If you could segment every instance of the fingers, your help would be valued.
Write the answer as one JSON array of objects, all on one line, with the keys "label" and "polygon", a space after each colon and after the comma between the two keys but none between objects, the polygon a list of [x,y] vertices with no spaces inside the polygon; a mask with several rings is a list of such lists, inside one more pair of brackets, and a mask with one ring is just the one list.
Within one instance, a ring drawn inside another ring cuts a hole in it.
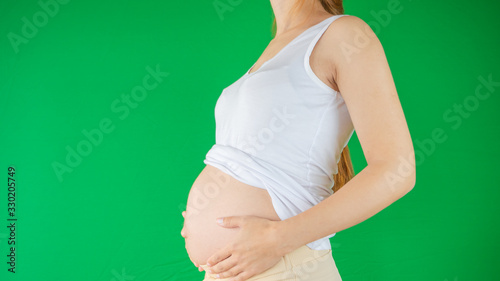
[{"label": "fingers", "polygon": [[226,247],[218,251],[214,254],[207,260],[207,264],[212,267],[223,260],[231,256],[231,251],[230,247]]},{"label": "fingers", "polygon": [[219,278],[226,278],[234,276],[241,272],[241,269],[238,268],[236,259],[232,256],[228,258],[211,267],[208,271],[211,273],[215,274],[219,274]]},{"label": "fingers", "polygon": [[216,219],[216,223],[221,226],[225,227],[230,228],[240,227],[243,226],[247,219],[247,216],[230,216],[228,217],[220,217]]},{"label": "fingers", "polygon": [[182,214],[182,215],[185,219],[186,211],[183,211]]},{"label": "fingers", "polygon": [[254,275],[247,272],[240,272],[239,274],[234,276],[234,277],[229,280],[232,281],[241,281],[246,280],[253,276],[254,276]]},{"label": "fingers", "polygon": [[196,267],[197,267],[200,272],[204,270],[203,269],[198,263],[194,262],[193,262]]}]

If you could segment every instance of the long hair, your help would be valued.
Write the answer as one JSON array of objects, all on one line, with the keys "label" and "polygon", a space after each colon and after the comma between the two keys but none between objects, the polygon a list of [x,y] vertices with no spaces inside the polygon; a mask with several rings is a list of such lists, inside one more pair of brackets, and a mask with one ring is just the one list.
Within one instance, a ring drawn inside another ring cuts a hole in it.
[{"label": "long hair", "polygon": [[[335,192],[341,188],[350,180],[354,177],[354,172],[352,163],[348,146],[345,146],[341,153],[340,159],[338,165],[338,173],[333,175],[334,183],[332,190]],[[344,14],[343,4],[342,0],[296,0],[294,5],[290,11],[290,16],[294,16],[303,6],[306,2],[309,4],[314,4],[318,2],[323,6],[324,10],[333,15],[337,15]],[[274,17],[271,31],[274,37],[276,33],[276,21]],[[308,17],[310,14],[313,9],[309,9]]]}]

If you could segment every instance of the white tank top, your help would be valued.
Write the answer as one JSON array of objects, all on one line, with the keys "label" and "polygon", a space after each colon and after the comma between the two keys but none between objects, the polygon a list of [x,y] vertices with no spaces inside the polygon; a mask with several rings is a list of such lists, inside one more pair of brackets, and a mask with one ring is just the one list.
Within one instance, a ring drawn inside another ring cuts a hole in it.
[{"label": "white tank top", "polygon": [[[333,174],[337,174],[340,155],[354,132],[354,128],[344,101],[340,94],[321,81],[310,68],[309,58],[318,40],[332,22],[345,14],[330,17],[304,31],[258,69],[246,72],[243,76],[223,90],[215,105],[216,141],[206,155],[204,163],[215,167],[244,183],[267,190],[270,195],[274,209],[282,220],[296,215],[312,207],[333,193]],[[335,233],[307,244],[310,249],[331,249],[329,238],[335,235]]]}]

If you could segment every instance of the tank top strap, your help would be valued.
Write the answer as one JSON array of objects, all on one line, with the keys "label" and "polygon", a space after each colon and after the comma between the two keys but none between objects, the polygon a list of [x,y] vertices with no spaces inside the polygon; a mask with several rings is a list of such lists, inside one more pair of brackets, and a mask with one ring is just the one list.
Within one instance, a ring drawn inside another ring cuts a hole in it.
[{"label": "tank top strap", "polygon": [[303,66],[307,74],[316,84],[327,92],[335,93],[337,92],[327,85],[315,74],[310,65],[310,57],[314,48],[321,37],[330,25],[333,22],[340,17],[347,16],[347,14],[340,15],[336,15],[329,18],[325,21],[324,25],[322,25],[317,33],[313,34],[313,39],[308,43],[303,59]]},{"label": "tank top strap", "polygon": [[343,14],[339,15],[335,15],[329,18],[325,21],[324,26],[320,28],[319,32],[314,36],[307,49],[306,50],[306,57],[308,57],[311,55],[312,51],[316,44],[327,29],[330,25],[333,22],[337,19],[344,16],[349,16],[346,14]]}]

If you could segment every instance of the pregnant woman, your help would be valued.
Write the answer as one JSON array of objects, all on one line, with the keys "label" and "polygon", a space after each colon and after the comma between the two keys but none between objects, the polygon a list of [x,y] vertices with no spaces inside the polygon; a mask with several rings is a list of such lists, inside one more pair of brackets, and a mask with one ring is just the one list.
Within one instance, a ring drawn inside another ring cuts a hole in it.
[{"label": "pregnant woman", "polygon": [[[366,220],[408,193],[414,187],[416,174],[413,145],[387,60],[380,42],[370,27],[360,18],[344,14],[341,0],[270,0],[276,21],[276,35],[253,66],[236,81],[223,90],[215,106],[216,142],[208,152],[204,161],[206,165],[194,182],[189,194],[181,234],[185,239],[186,249],[192,262],[201,270],[205,270],[205,280],[258,280],[262,281],[291,280],[337,281],[342,279],[333,259],[329,239],[338,232]],[[368,165],[354,177],[347,145],[355,128]]]}]

